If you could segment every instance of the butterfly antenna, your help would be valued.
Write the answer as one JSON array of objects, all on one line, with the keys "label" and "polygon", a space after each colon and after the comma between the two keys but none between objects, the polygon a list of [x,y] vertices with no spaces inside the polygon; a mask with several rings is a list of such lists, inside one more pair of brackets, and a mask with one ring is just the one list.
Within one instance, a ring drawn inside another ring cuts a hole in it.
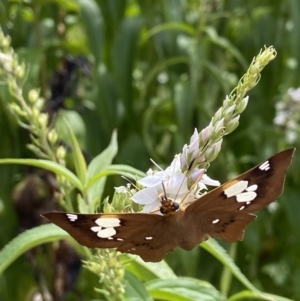
[{"label": "butterfly antenna", "polygon": [[[184,180],[184,178],[180,185],[178,190],[175,196],[174,201],[175,202],[179,194],[179,192],[183,184]],[[187,193],[187,194],[188,195],[190,192]],[[183,197],[186,198],[186,197],[187,196]]]},{"label": "butterfly antenna", "polygon": [[164,198],[163,196],[164,200],[167,200],[167,198],[168,200],[167,195],[164,183],[163,182],[162,180],[162,185],[164,193]]}]

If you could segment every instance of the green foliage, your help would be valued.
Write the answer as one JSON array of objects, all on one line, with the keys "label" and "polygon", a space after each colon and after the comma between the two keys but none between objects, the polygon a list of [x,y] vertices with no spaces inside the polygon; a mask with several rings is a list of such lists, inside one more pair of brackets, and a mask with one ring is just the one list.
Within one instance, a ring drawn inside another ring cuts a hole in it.
[{"label": "green foliage", "polygon": [[[209,169],[209,175],[222,182],[246,170],[277,151],[290,147],[284,128],[273,124],[276,103],[283,99],[289,87],[299,87],[300,40],[299,36],[300,4],[298,0],[228,1],[143,1],[97,0],[99,1],[1,1],[0,6],[0,24],[3,31],[11,36],[12,45],[18,55],[20,62],[24,61],[29,67],[23,89],[24,96],[33,88],[40,87],[41,96],[49,98],[49,82],[61,59],[67,55],[86,56],[92,63],[91,79],[83,76],[79,83],[79,95],[69,97],[76,110],[76,118],[68,118],[70,111],[60,110],[60,121],[73,151],[71,158],[66,157],[66,166],[47,157],[42,159],[32,158],[25,146],[30,138],[27,132],[19,128],[8,107],[14,100],[3,81],[0,86],[0,135],[1,139],[0,158],[0,246],[4,247],[0,253],[0,293],[2,300],[25,300],[36,286],[33,275],[25,273],[30,267],[23,257],[17,258],[31,248],[67,236],[61,230],[51,225],[40,226],[17,235],[17,224],[12,199],[14,188],[28,172],[21,165],[29,165],[49,170],[63,180],[63,191],[72,195],[61,202],[65,209],[83,212],[94,212],[101,201],[108,195],[113,196],[113,186],[125,185],[119,175],[129,178],[141,177],[150,166],[149,156],[162,165],[167,165],[189,139],[195,127],[200,130],[206,126],[225,98],[236,85],[254,57],[264,45],[273,45],[278,53],[277,58],[264,70],[259,83],[250,94],[249,104],[240,119],[240,126],[225,139],[222,150]],[[288,172],[284,193],[275,209],[261,212],[255,222],[247,228],[244,241],[235,246],[234,259],[227,255],[228,245],[221,246],[213,240],[204,243],[194,252],[175,252],[159,263],[146,263],[135,257],[123,255],[119,258],[126,269],[122,283],[125,288],[124,296],[131,300],[246,300],[300,300],[300,248],[299,191],[300,175],[297,169],[300,163],[300,157],[297,153]],[[84,294],[83,300],[99,300],[106,295],[93,291],[94,286],[104,288],[93,273],[86,271],[79,278],[76,285]],[[91,255],[89,250],[77,247],[87,261]],[[80,149],[95,158],[88,164]],[[50,154],[59,152],[59,147],[53,143]],[[66,300],[77,300],[70,293]],[[297,147],[299,138],[291,144]]]}]

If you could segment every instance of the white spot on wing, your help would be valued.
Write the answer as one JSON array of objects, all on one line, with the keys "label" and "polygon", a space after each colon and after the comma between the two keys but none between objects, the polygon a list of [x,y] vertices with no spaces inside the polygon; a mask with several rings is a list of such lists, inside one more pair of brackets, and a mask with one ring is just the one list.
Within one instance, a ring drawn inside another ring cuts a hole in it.
[{"label": "white spot on wing", "polygon": [[121,238],[117,238],[118,241],[125,241]]},{"label": "white spot on wing", "polygon": [[253,185],[252,185],[247,188],[246,187],[246,191],[250,192],[251,191],[256,191],[258,187],[259,186],[255,184]]},{"label": "white spot on wing", "polygon": [[237,202],[249,202],[255,199],[257,195],[256,192],[250,191],[251,192],[246,192],[236,195],[236,198]]},{"label": "white spot on wing", "polygon": [[269,161],[267,161],[265,162],[259,166],[259,169],[265,171],[269,170],[270,168],[270,166]]},{"label": "white spot on wing", "polygon": [[234,196],[241,193],[242,192],[247,188],[248,182],[249,181],[240,181],[234,184],[230,187],[224,190],[224,194],[229,198],[229,197]]},{"label": "white spot on wing", "polygon": [[212,221],[212,224],[216,224],[221,220],[218,219],[216,219]]},{"label": "white spot on wing", "polygon": [[106,228],[111,228],[120,226],[120,219],[116,218],[99,218],[94,222],[100,226]]},{"label": "white spot on wing", "polygon": [[95,227],[91,227],[91,229],[94,233],[95,232],[101,231],[102,228],[98,226],[93,226]]},{"label": "white spot on wing", "polygon": [[78,218],[79,217],[75,214],[66,214],[69,220],[72,222],[76,221]]},{"label": "white spot on wing", "polygon": [[240,211],[244,209],[245,207],[246,206],[241,206],[239,209]]},{"label": "white spot on wing", "polygon": [[146,240],[152,240],[154,238],[152,237],[145,237]]},{"label": "white spot on wing", "polygon": [[113,228],[108,228],[106,229],[105,229],[98,231],[97,236],[101,238],[108,238],[116,234],[116,230]]}]

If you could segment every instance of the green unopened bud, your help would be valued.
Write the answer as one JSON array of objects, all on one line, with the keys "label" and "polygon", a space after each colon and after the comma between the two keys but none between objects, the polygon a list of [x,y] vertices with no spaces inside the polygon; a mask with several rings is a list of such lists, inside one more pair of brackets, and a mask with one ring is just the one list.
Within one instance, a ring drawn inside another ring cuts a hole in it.
[{"label": "green unopened bud", "polygon": [[245,109],[248,103],[249,97],[248,95],[247,97],[243,98],[236,106],[235,114],[238,115],[242,113]]},{"label": "green unopened bud", "polygon": [[3,38],[2,36],[1,44],[3,47],[4,48],[9,47],[11,43],[11,40],[9,36],[4,36]]},{"label": "green unopened bud", "polygon": [[223,139],[220,139],[220,140],[209,147],[207,149],[205,152],[205,156],[208,162],[210,162],[214,160],[218,155],[220,151]]},{"label": "green unopened bud", "polygon": [[233,102],[231,98],[227,95],[224,101],[223,102],[223,108],[226,108],[232,105]]},{"label": "green unopened bud", "polygon": [[51,144],[55,144],[56,143],[58,139],[58,135],[55,129],[54,128],[52,129],[48,132],[48,139]]},{"label": "green unopened bud", "polygon": [[25,73],[25,65],[21,64],[23,65],[18,65],[15,71],[15,74],[18,79],[22,79],[24,77]]},{"label": "green unopened bud", "polygon": [[258,58],[261,64],[265,66],[266,65],[272,60],[276,57],[277,53],[274,47],[272,46],[268,48],[265,48],[261,55],[258,56]]},{"label": "green unopened bud", "polygon": [[235,104],[229,107],[224,111],[224,115],[225,121],[229,121],[227,120],[231,119],[232,116],[234,111],[235,111],[236,106]]},{"label": "green unopened bud", "polygon": [[223,115],[223,108],[221,108],[223,107],[219,108],[217,112],[215,114],[212,120],[212,124],[215,125],[217,121],[218,122],[222,117]]},{"label": "green unopened bud", "polygon": [[262,71],[261,70],[262,67],[260,63],[256,61],[257,62],[255,62],[251,65],[249,70],[251,75],[254,76]]},{"label": "green unopened bud", "polygon": [[37,89],[34,89],[30,90],[28,94],[28,98],[29,102],[33,104],[37,102],[35,101],[37,101],[39,97],[39,93]]},{"label": "green unopened bud", "polygon": [[33,118],[38,118],[40,114],[40,110],[38,110],[35,106],[32,110],[32,114]]},{"label": "green unopened bud", "polygon": [[15,113],[20,116],[26,116],[27,114],[23,111],[22,110],[16,103],[10,103],[9,105],[9,109]]},{"label": "green unopened bud", "polygon": [[44,128],[47,126],[48,120],[48,115],[45,113],[40,113],[40,115],[38,117],[38,122],[41,127]]},{"label": "green unopened bud", "polygon": [[228,122],[226,128],[226,133],[228,134],[232,132],[238,127],[239,123],[239,121],[240,115],[237,116]]},{"label": "green unopened bud", "polygon": [[66,154],[66,150],[64,146],[60,146],[57,148],[56,155],[59,160],[63,160],[64,159]]},{"label": "green unopened bud", "polygon": [[224,129],[224,118],[223,118],[217,122],[214,127],[213,134],[213,139],[218,139],[218,138],[222,133]]}]

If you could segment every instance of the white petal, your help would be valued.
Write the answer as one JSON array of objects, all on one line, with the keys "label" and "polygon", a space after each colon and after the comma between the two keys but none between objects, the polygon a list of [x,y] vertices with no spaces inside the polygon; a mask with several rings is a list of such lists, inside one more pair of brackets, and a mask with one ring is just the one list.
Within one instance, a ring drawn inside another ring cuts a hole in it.
[{"label": "white petal", "polygon": [[[154,210],[158,208],[157,207],[161,206],[160,205],[160,201],[156,201],[158,202],[154,202],[150,204],[144,206],[142,211],[140,212],[145,213],[149,213]],[[160,213],[159,209],[157,213]]]},{"label": "white petal", "polygon": [[202,177],[201,182],[207,185],[212,186],[219,186],[221,185],[219,181],[215,180],[213,180],[205,174]]},{"label": "white petal", "polygon": [[165,169],[165,173],[169,175],[169,176],[173,176],[174,174],[179,172],[181,171],[180,166],[180,155],[175,155],[175,156],[170,166]]},{"label": "white petal", "polygon": [[193,144],[199,145],[199,135],[197,129],[195,128],[193,135],[191,137],[190,142],[190,146],[195,145]]},{"label": "white petal", "polygon": [[168,195],[172,195],[177,194],[179,195],[188,193],[187,184],[187,180],[184,174],[180,173],[175,175],[168,181],[167,197]]},{"label": "white petal", "polygon": [[139,180],[138,179],[138,183],[144,186],[145,187],[154,187],[160,184],[161,184],[162,180],[163,179],[159,176],[155,175],[156,176],[147,176]]},{"label": "white petal", "polygon": [[120,186],[118,187],[114,187],[114,189],[115,189],[117,193],[128,193],[128,188],[124,186]]},{"label": "white petal", "polygon": [[143,189],[134,194],[131,198],[133,201],[139,204],[145,205],[147,204],[151,204],[151,203],[156,201],[160,199],[158,197],[159,193],[155,189],[151,188],[147,188]]},{"label": "white petal", "polygon": [[207,186],[203,183],[201,181],[199,182],[198,183],[198,190],[200,191],[205,189],[206,190],[207,190]]}]

